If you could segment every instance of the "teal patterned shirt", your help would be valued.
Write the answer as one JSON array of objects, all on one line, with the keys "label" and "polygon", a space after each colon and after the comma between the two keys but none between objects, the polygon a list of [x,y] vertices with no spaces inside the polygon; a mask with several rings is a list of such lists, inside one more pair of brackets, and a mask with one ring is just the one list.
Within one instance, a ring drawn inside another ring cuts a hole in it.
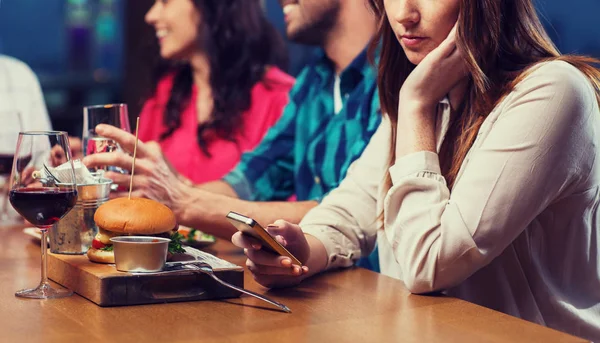
[{"label": "teal patterned shirt", "polygon": [[340,74],[340,88],[343,104],[341,111],[336,114],[334,108],[334,92],[335,72],[333,63],[321,52],[303,69],[290,93],[290,100],[280,120],[268,131],[263,140],[253,151],[243,154],[240,163],[224,179],[236,192],[241,199],[256,201],[267,201],[286,200],[295,194],[298,201],[314,200],[319,201],[330,191],[338,186],[343,179],[350,164],[360,156],[379,124],[381,119],[376,82],[376,71],[369,62],[365,50]]}]

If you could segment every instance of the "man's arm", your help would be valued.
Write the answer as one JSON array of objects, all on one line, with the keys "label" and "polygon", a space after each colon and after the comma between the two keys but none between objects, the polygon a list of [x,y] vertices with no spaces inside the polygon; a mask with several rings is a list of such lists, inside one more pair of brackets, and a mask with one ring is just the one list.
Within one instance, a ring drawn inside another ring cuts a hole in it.
[{"label": "man's arm", "polygon": [[[316,201],[290,202],[259,202],[247,201],[221,194],[216,194],[201,188],[189,189],[188,193],[173,203],[173,208],[180,224],[199,229],[207,233],[229,240],[236,230],[226,219],[226,215],[230,210],[252,218],[264,227],[278,219],[283,219],[292,223],[299,223],[306,213],[318,204]],[[219,188],[229,187],[224,181],[210,183]]]},{"label": "man's arm", "polygon": [[208,182],[207,183],[195,185],[195,187],[211,193],[223,195],[233,198],[239,198],[237,194],[233,188],[226,182],[221,180],[216,181]]},{"label": "man's arm", "polygon": [[[136,174],[134,178],[132,196],[150,198],[164,203],[173,210],[180,224],[198,229],[228,240],[236,230],[225,218],[226,214],[230,211],[235,211],[253,218],[262,225],[267,225],[278,219],[284,219],[292,223],[298,223],[309,210],[317,205],[317,201],[293,202],[263,202],[247,201],[239,199],[233,189],[225,181],[216,181],[195,187],[189,181],[174,174],[165,161],[157,144],[138,142],[138,158],[136,162]],[[87,156],[83,161],[86,166],[114,165],[125,169],[132,164],[132,157],[122,152],[112,152]],[[126,150],[132,149],[135,141],[134,136],[116,128],[103,125],[98,127],[104,136],[118,139]],[[127,186],[131,176],[107,171],[106,176],[111,178],[116,184]],[[111,197],[125,197],[127,193],[116,193],[111,193]]]}]

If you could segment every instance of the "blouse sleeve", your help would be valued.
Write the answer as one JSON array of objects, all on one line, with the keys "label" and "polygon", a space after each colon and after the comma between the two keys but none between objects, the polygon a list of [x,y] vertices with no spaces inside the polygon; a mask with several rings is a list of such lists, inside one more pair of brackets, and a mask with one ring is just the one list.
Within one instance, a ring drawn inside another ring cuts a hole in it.
[{"label": "blouse sleeve", "polygon": [[593,123],[597,123],[598,109],[595,96],[589,81],[577,70],[564,62],[552,62],[541,67],[532,73],[513,90],[500,109],[500,115],[485,122],[490,127],[480,130],[480,135],[466,158],[455,186],[450,192],[441,174],[437,153],[418,152],[400,158],[390,170],[393,185],[384,201],[385,234],[390,243],[407,287],[415,294],[441,290],[457,285],[498,256],[536,217],[561,195],[570,192],[589,175],[596,155]]},{"label": "blouse sleeve", "polygon": [[328,257],[327,269],[339,267],[349,267],[356,260],[362,256],[368,256],[374,248],[378,230],[382,222],[378,220],[377,203],[379,186],[385,175],[385,167],[387,163],[387,156],[386,152],[390,150],[390,122],[384,119],[370,141],[360,158],[351,164],[345,178],[338,187],[329,193],[318,206],[311,210],[303,219],[300,224],[304,232],[317,238],[324,244]]}]

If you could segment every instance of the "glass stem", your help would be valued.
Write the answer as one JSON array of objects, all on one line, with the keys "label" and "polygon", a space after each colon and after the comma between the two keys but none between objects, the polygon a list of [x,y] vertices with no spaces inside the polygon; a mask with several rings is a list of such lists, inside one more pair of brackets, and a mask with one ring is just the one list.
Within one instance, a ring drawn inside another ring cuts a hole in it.
[{"label": "glass stem", "polygon": [[40,285],[47,285],[48,283],[47,272],[47,244],[48,246],[47,239],[47,230],[45,227],[44,229],[40,229],[41,233],[41,280]]}]

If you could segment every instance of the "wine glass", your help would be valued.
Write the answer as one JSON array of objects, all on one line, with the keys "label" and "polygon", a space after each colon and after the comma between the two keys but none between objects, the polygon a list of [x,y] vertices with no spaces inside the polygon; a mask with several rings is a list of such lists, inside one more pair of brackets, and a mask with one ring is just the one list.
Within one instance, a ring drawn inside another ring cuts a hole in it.
[{"label": "wine glass", "polygon": [[[18,138],[10,182],[10,191],[9,196],[10,202],[17,212],[41,230],[41,283],[35,288],[18,291],[15,295],[19,297],[42,299],[67,297],[73,294],[70,290],[53,288],[48,282],[47,273],[47,231],[75,206],[77,198],[76,182],[67,133],[58,131],[21,132]],[[52,172],[53,168],[60,166],[60,176],[56,171]]]},{"label": "wine glass", "polygon": [[95,153],[108,152],[114,151],[120,148],[115,141],[99,136],[96,132],[95,127],[99,124],[108,124],[119,128],[127,132],[131,132],[130,127],[127,106],[126,104],[110,104],[108,105],[101,105],[84,107],[83,130],[83,152],[84,156],[90,155]]},{"label": "wine glass", "polygon": [[8,211],[8,180],[10,176],[14,158],[15,146],[16,146],[19,134],[23,129],[22,121],[20,112],[16,111],[2,111],[0,114],[0,119],[4,122],[0,126],[0,212],[0,222],[7,222],[11,221]]}]

